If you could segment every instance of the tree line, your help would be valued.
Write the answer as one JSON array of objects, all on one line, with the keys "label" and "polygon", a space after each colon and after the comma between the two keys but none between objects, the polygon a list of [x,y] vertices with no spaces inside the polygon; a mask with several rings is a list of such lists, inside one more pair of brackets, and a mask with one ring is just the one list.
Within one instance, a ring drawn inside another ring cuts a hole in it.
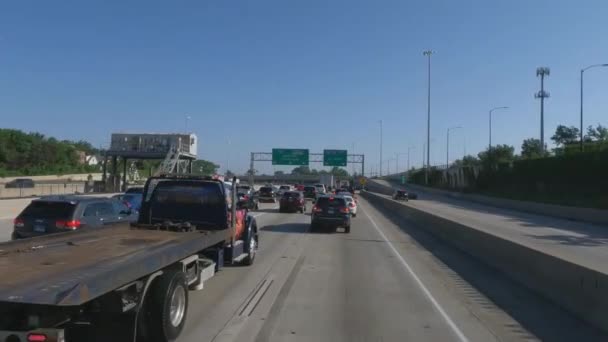
[{"label": "tree line", "polygon": [[[580,144],[580,131],[577,127],[573,126],[558,125],[551,139],[557,147],[549,151],[545,143],[545,149],[542,149],[540,140],[535,138],[530,138],[526,139],[522,142],[520,155],[514,154],[514,147],[509,145],[503,144],[492,146],[491,150],[487,149],[481,152],[476,156],[468,155],[454,162],[454,166],[471,166],[492,164],[508,162],[520,159],[532,159],[548,157],[555,155],[561,155],[565,153],[578,153]],[[583,135],[583,142],[586,150],[602,150],[608,148],[608,128],[599,124],[596,127],[588,126],[586,134]]]},{"label": "tree line", "polygon": [[79,173],[96,171],[93,167],[80,163],[77,151],[82,151],[88,154],[92,154],[98,151],[91,144],[85,141],[58,140],[52,137],[47,137],[39,133],[26,133],[20,130],[8,129],[0,129],[0,176],[38,175]]}]

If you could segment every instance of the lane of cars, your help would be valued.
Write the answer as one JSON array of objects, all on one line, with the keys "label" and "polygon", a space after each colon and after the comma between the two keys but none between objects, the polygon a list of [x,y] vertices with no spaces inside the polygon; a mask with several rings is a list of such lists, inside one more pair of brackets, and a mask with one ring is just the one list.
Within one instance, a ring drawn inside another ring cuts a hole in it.
[{"label": "lane of cars", "polygon": [[[136,222],[141,208],[143,187],[128,188],[125,193],[115,195],[110,198],[75,195],[66,195],[48,196],[33,200],[14,220],[12,236],[13,240],[49,234],[80,230],[84,228],[100,228],[126,222]],[[259,202],[279,203],[279,212],[290,213],[305,213],[309,207],[308,202],[312,202],[311,229],[334,228],[343,227],[348,234],[350,230],[350,219],[357,216],[357,198],[353,187],[330,188],[322,184],[306,185],[283,185],[277,186],[270,184],[261,187],[258,191],[246,184],[237,184],[238,206],[251,210],[259,210]]]}]

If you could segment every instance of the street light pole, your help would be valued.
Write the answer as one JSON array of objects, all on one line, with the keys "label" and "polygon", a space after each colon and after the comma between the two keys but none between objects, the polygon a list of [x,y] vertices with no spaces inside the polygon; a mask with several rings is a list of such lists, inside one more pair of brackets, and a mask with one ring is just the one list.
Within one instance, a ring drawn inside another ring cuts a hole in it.
[{"label": "street light pole", "polygon": [[383,121],[381,120],[379,120],[380,128],[380,158],[379,173],[380,178],[382,175],[382,161],[383,143]]},{"label": "street light pole", "polygon": [[582,69],[581,68],[580,75],[580,151],[582,152],[584,148],[583,147],[583,93],[583,76],[585,71],[592,68],[599,67],[607,67],[608,63],[604,64],[596,64],[588,66]]},{"label": "street light pole", "polygon": [[407,172],[409,172],[410,168],[410,150],[416,147],[412,146],[409,146],[408,148],[407,159],[408,157],[407,162]]},{"label": "street light pole", "polygon": [[428,57],[428,73],[427,104],[427,146],[426,157],[427,161],[426,162],[427,166],[425,172],[425,184],[429,185],[429,172],[428,168],[430,164],[430,108],[431,100],[430,102],[431,94],[431,56],[434,52],[431,50],[427,50],[423,52],[423,55]]},{"label": "street light pole", "polygon": [[499,109],[508,109],[509,107],[504,106],[502,107],[496,107],[492,108],[489,112],[489,141],[488,156],[490,157],[492,145],[492,112]]},{"label": "street light pole", "polygon": [[449,143],[450,131],[454,129],[458,129],[463,127],[460,126],[456,126],[452,127],[449,127],[447,130],[446,155],[446,170],[449,166]]}]

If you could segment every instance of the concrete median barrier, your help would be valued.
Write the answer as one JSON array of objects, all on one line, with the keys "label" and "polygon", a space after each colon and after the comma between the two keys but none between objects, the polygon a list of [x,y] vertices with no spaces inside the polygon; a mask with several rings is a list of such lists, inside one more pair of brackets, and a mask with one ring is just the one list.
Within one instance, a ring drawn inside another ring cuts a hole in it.
[{"label": "concrete median barrier", "polygon": [[447,243],[507,274],[512,278],[571,312],[580,318],[603,330],[608,332],[608,319],[605,314],[608,310],[608,275],[555,256],[515,242],[424,211],[369,191],[365,191],[360,194],[381,211],[415,222],[417,226],[427,231]]}]

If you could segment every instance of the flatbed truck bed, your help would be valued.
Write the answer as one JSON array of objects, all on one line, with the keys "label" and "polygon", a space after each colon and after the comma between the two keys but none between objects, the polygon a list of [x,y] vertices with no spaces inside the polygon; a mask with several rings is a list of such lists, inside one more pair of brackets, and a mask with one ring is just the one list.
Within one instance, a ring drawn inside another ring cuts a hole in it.
[{"label": "flatbed truck bed", "polygon": [[0,302],[15,302],[33,304],[69,306],[81,305],[116,288],[161,269],[197,252],[205,250],[224,241],[227,234],[226,230],[205,230],[189,232],[177,232],[162,230],[138,229],[125,224],[114,227],[75,234],[66,233],[0,244],[0,274],[9,276],[0,276]]}]

